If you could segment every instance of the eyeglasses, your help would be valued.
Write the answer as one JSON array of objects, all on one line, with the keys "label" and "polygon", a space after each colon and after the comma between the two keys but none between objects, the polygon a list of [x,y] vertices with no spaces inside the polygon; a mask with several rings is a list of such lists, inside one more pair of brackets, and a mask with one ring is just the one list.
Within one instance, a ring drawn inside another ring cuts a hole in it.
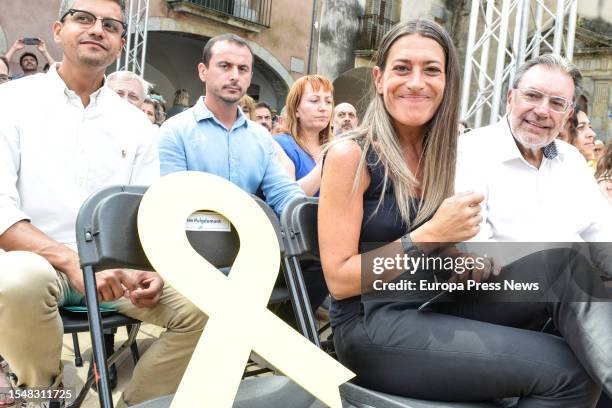
[{"label": "eyeglasses", "polygon": [[72,21],[73,21],[85,28],[93,27],[97,20],[101,20],[103,29],[110,34],[119,34],[123,37],[126,33],[127,25],[121,21],[112,18],[102,17],[98,17],[89,12],[75,9],[70,9],[61,17],[60,22],[64,22],[66,16],[70,15]]},{"label": "eyeglasses", "polygon": [[551,96],[532,88],[523,88],[518,90],[522,96],[522,100],[528,104],[537,106],[541,105],[544,99],[548,99],[548,107],[555,112],[559,113],[563,113],[567,112],[569,108],[573,106],[572,102],[562,97],[558,96]]}]

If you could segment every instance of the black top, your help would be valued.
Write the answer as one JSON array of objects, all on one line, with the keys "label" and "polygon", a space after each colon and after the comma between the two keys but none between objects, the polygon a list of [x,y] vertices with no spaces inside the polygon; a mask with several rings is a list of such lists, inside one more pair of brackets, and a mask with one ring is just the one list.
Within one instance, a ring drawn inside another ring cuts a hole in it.
[{"label": "black top", "polygon": [[[398,239],[413,228],[409,229],[403,221],[395,199],[393,184],[388,179],[383,202],[375,213],[382,192],[384,179],[384,168],[373,149],[369,149],[366,158],[368,172],[370,176],[370,183],[363,196],[363,217],[359,241],[359,252],[363,253],[385,245]],[[332,296],[330,311],[330,318],[333,328],[359,313],[360,308],[361,296],[355,296],[341,300],[335,300]],[[411,219],[415,216],[419,200],[414,198],[411,213]]]}]

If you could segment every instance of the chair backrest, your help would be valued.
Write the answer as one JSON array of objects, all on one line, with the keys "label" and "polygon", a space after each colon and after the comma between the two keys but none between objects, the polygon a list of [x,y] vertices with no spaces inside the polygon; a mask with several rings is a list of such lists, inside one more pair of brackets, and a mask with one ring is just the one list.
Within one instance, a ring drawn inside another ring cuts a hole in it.
[{"label": "chair backrest", "polygon": [[[90,196],[82,206],[77,217],[76,232],[81,267],[91,265],[96,271],[112,268],[130,268],[144,270],[154,270],[144,253],[138,234],[137,225],[138,208],[147,187],[142,186],[116,186],[103,189]],[[219,268],[231,266],[238,252],[240,242],[238,233],[232,225],[231,231],[186,231],[188,239],[194,249],[210,263]],[[279,222],[273,210],[259,198],[252,196],[264,210],[275,230],[282,253],[285,247],[282,238]]]},{"label": "chair backrest", "polygon": [[281,215],[281,223],[286,242],[286,255],[298,257],[303,260],[319,258],[318,234],[317,225],[318,198],[310,197],[299,197],[290,201],[286,206]]},{"label": "chair backrest", "polygon": [[299,261],[310,259],[317,260],[319,256],[318,245],[317,222],[318,199],[310,197],[299,197],[289,202],[281,215],[281,223],[286,243],[284,266],[288,280],[288,287],[296,316],[298,328],[304,336],[316,345],[321,346],[315,320],[301,266]]}]

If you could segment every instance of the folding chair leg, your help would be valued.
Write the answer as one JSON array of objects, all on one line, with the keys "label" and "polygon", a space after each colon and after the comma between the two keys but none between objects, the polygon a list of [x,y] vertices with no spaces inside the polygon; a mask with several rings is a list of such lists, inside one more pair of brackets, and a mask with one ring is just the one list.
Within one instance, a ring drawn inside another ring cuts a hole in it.
[{"label": "folding chair leg", "polygon": [[[131,345],[130,347],[134,365],[136,365],[140,357],[138,346],[136,341],[134,341]],[[125,326],[129,337],[130,334],[132,329],[133,329],[134,325],[128,325],[130,326]]]},{"label": "folding chair leg", "polygon": [[300,289],[298,288],[299,284],[296,279],[289,259],[285,257],[282,263],[282,269],[292,301],[291,302],[297,322],[297,326],[299,330],[306,338],[310,339],[309,332],[307,325],[306,318],[301,307],[298,305],[299,301],[294,301],[294,299],[300,299]]},{"label": "folding chair leg", "polygon": [[[107,371],[111,365],[116,363],[118,359],[129,346],[133,352],[132,348],[135,343],[135,341],[140,325],[140,324],[126,326],[128,329],[128,338],[112,355],[108,357],[107,362],[105,366]],[[95,373],[91,370],[82,388],[74,401],[65,407],[68,408],[79,408],[82,404],[89,391],[93,387],[95,380]],[[94,364],[93,360],[90,364]],[[112,407],[108,405],[105,407]]]},{"label": "folding chair leg", "polygon": [[95,380],[95,379],[94,375],[90,375],[87,379],[83,387],[73,402],[66,406],[66,408],[80,408],[83,403],[85,399]]},{"label": "folding chair leg", "polygon": [[300,329],[305,337],[315,344],[318,347],[320,347],[320,340],[316,329],[314,316],[304,280],[299,262],[296,256],[289,259],[285,256],[283,264],[283,268],[289,280],[287,284],[293,299],[297,300],[297,305],[292,301]]},{"label": "folding chair leg", "polygon": [[97,295],[97,290],[95,276],[95,272],[91,265],[86,265],[83,270],[86,300],[93,350],[95,366],[93,372],[98,374],[98,395],[101,408],[114,408],[110,387],[108,369],[106,365],[102,322]]},{"label": "folding chair leg", "polygon": [[78,335],[77,333],[72,333],[73,345],[75,356],[75,366],[77,367],[81,367],[83,366],[83,362],[81,354],[79,342]]}]

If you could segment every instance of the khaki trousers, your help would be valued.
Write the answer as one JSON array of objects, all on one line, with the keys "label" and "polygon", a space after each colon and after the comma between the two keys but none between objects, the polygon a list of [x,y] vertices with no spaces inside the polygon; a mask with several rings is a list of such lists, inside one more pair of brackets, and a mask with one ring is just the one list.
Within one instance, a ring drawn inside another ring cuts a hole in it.
[{"label": "khaki trousers", "polygon": [[[55,270],[44,258],[32,253],[15,251],[0,254],[0,347],[0,354],[8,363],[18,379],[18,386],[33,388],[56,388],[62,381],[61,353],[63,330],[57,307],[74,303],[80,296],[69,284],[65,275]],[[202,332],[207,318],[197,307],[166,284],[160,302],[152,308],[137,308],[127,299],[121,299],[110,303],[123,314],[139,320],[167,328],[142,356],[134,370],[132,379],[126,388],[119,406],[132,405],[175,392]]]}]

